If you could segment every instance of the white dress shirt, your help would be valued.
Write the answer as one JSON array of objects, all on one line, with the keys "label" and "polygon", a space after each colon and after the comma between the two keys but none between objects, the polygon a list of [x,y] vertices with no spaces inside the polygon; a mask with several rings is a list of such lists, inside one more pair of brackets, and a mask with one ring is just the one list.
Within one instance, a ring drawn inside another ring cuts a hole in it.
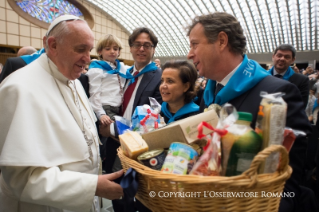
[{"label": "white dress shirt", "polygon": [[[120,107],[122,104],[122,97],[126,79],[121,77],[116,74],[109,74],[103,71],[103,69],[97,68],[90,68],[86,74],[89,78],[89,82],[90,88],[89,86],[90,97],[89,99],[93,109],[99,119],[101,116],[106,114],[103,108],[104,105],[109,105],[115,107]],[[126,67],[122,62],[120,63],[121,67],[120,72],[124,74],[126,73]],[[114,69],[117,67],[112,63],[105,61]]]},{"label": "white dress shirt", "polygon": [[[143,78],[143,75],[142,75],[138,77],[138,81],[134,90],[131,97],[126,109],[123,116],[126,119],[131,121],[133,106],[136,95],[137,90]],[[136,69],[135,64],[133,70],[132,75],[134,75],[134,73],[138,71],[141,72],[145,67],[139,70]],[[125,92],[129,84],[130,80],[128,80],[125,87]],[[149,64],[152,62],[151,60]]]}]

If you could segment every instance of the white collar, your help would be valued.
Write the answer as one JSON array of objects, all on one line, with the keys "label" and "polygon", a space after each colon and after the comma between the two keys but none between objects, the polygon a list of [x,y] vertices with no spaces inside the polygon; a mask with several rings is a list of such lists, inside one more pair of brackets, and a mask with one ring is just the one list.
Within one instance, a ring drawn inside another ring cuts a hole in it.
[{"label": "white collar", "polygon": [[216,86],[218,83],[223,85],[224,86],[225,86],[236,71],[238,68],[242,63],[242,62],[236,67],[234,67],[236,68],[232,71],[220,82],[217,81]]},{"label": "white collar", "polygon": [[[47,67],[49,68],[45,69],[48,73],[58,80],[62,82],[63,84],[67,85],[70,80],[66,77],[59,71],[57,67],[50,58],[49,59],[46,53],[44,53],[38,58],[40,63],[43,67]],[[50,68],[52,70],[52,74],[50,70]]]},{"label": "white collar", "polygon": [[[137,70],[135,64],[134,65],[133,72],[131,74],[133,75]],[[147,65],[140,69],[139,72],[141,72],[146,66],[152,62],[151,60]]]},{"label": "white collar", "polygon": [[108,61],[105,61],[106,63],[110,65],[112,69],[115,69],[116,67],[117,66],[113,63]]},{"label": "white collar", "polygon": [[284,72],[282,73],[278,73],[274,67],[273,71],[274,69],[273,74],[274,76],[278,74],[284,76],[288,69]]}]

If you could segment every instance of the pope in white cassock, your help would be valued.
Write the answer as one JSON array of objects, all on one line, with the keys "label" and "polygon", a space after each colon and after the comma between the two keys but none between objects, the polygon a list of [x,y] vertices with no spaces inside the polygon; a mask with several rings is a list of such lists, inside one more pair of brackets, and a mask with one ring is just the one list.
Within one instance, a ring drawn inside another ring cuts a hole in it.
[{"label": "pope in white cassock", "polygon": [[67,15],[60,17],[53,21],[49,28],[47,35],[43,39],[46,52],[33,62],[8,76],[0,85],[0,168],[2,172],[0,178],[0,211],[7,212],[44,212],[76,211],[80,212],[99,211],[100,207],[97,196],[109,199],[117,199],[122,197],[123,193],[121,186],[111,181],[121,176],[123,171],[107,175],[98,175],[100,163],[99,154],[99,141],[95,124],[96,119],[93,113],[81,83],[77,80],[85,66],[90,62],[90,52],[94,44],[93,34],[86,22],[74,16]]}]

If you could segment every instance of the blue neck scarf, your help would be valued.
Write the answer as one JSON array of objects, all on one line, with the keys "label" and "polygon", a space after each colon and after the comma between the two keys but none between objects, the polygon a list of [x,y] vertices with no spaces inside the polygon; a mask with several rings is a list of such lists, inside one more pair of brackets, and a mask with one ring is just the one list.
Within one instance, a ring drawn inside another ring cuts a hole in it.
[{"label": "blue neck scarf", "polygon": [[312,111],[313,113],[315,109],[319,106],[317,102],[318,99],[316,97],[314,104],[313,109],[312,107]]},{"label": "blue neck scarf", "polygon": [[154,62],[151,62],[151,63],[144,67],[144,69],[135,76],[133,76],[131,72],[133,71],[134,66],[130,67],[132,68],[127,69],[126,76],[128,76],[127,80],[128,79],[131,79],[131,82],[130,80],[129,85],[135,82],[135,78],[136,78],[148,72],[153,71],[158,69],[158,68]]},{"label": "blue neck scarf", "polygon": [[214,94],[216,86],[216,81],[212,80],[208,80],[204,93],[203,97],[205,102],[205,105],[208,106],[213,103],[217,104],[222,105],[239,96],[252,88],[257,84],[263,79],[270,74],[266,71],[255,61],[248,59],[246,54],[244,56],[242,63],[238,68],[225,86],[218,93],[214,98]]},{"label": "blue neck scarf", "polygon": [[25,64],[29,64],[40,57],[44,52],[45,54],[45,49],[43,48],[41,49],[40,50],[36,52],[31,55],[27,55],[19,56],[27,63]]},{"label": "blue neck scarf", "polygon": [[92,61],[90,64],[89,69],[93,68],[97,68],[101,69],[105,72],[109,74],[118,74],[122,77],[128,79],[127,75],[120,72],[121,66],[120,61],[116,59],[116,69],[112,69],[112,68],[107,62],[102,60]]},{"label": "blue neck scarf", "polygon": [[200,111],[199,110],[199,106],[192,101],[186,104],[181,108],[173,115],[171,113],[168,109],[168,105],[167,102],[164,102],[163,101],[161,110],[166,117],[169,118],[168,124],[177,120],[181,117],[185,115],[191,113]]},{"label": "blue neck scarf", "polygon": [[[288,79],[295,73],[291,67],[288,67],[288,69],[282,78],[282,79],[286,80],[290,80]],[[274,67],[272,67],[268,72],[272,75],[273,75],[274,69]]]}]

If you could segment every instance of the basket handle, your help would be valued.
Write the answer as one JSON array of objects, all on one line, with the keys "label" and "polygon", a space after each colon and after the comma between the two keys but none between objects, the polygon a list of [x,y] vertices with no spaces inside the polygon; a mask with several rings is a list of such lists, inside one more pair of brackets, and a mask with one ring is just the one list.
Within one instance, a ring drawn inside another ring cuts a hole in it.
[{"label": "basket handle", "polygon": [[248,188],[253,186],[257,183],[257,179],[258,169],[261,163],[264,162],[269,155],[274,152],[280,152],[281,156],[281,161],[280,159],[279,165],[277,169],[278,172],[283,172],[287,171],[288,167],[289,161],[288,153],[285,147],[281,145],[271,145],[260,152],[255,156],[251,164],[249,169],[244,172],[243,175],[245,175],[251,179],[252,180],[250,184],[249,183]]}]

